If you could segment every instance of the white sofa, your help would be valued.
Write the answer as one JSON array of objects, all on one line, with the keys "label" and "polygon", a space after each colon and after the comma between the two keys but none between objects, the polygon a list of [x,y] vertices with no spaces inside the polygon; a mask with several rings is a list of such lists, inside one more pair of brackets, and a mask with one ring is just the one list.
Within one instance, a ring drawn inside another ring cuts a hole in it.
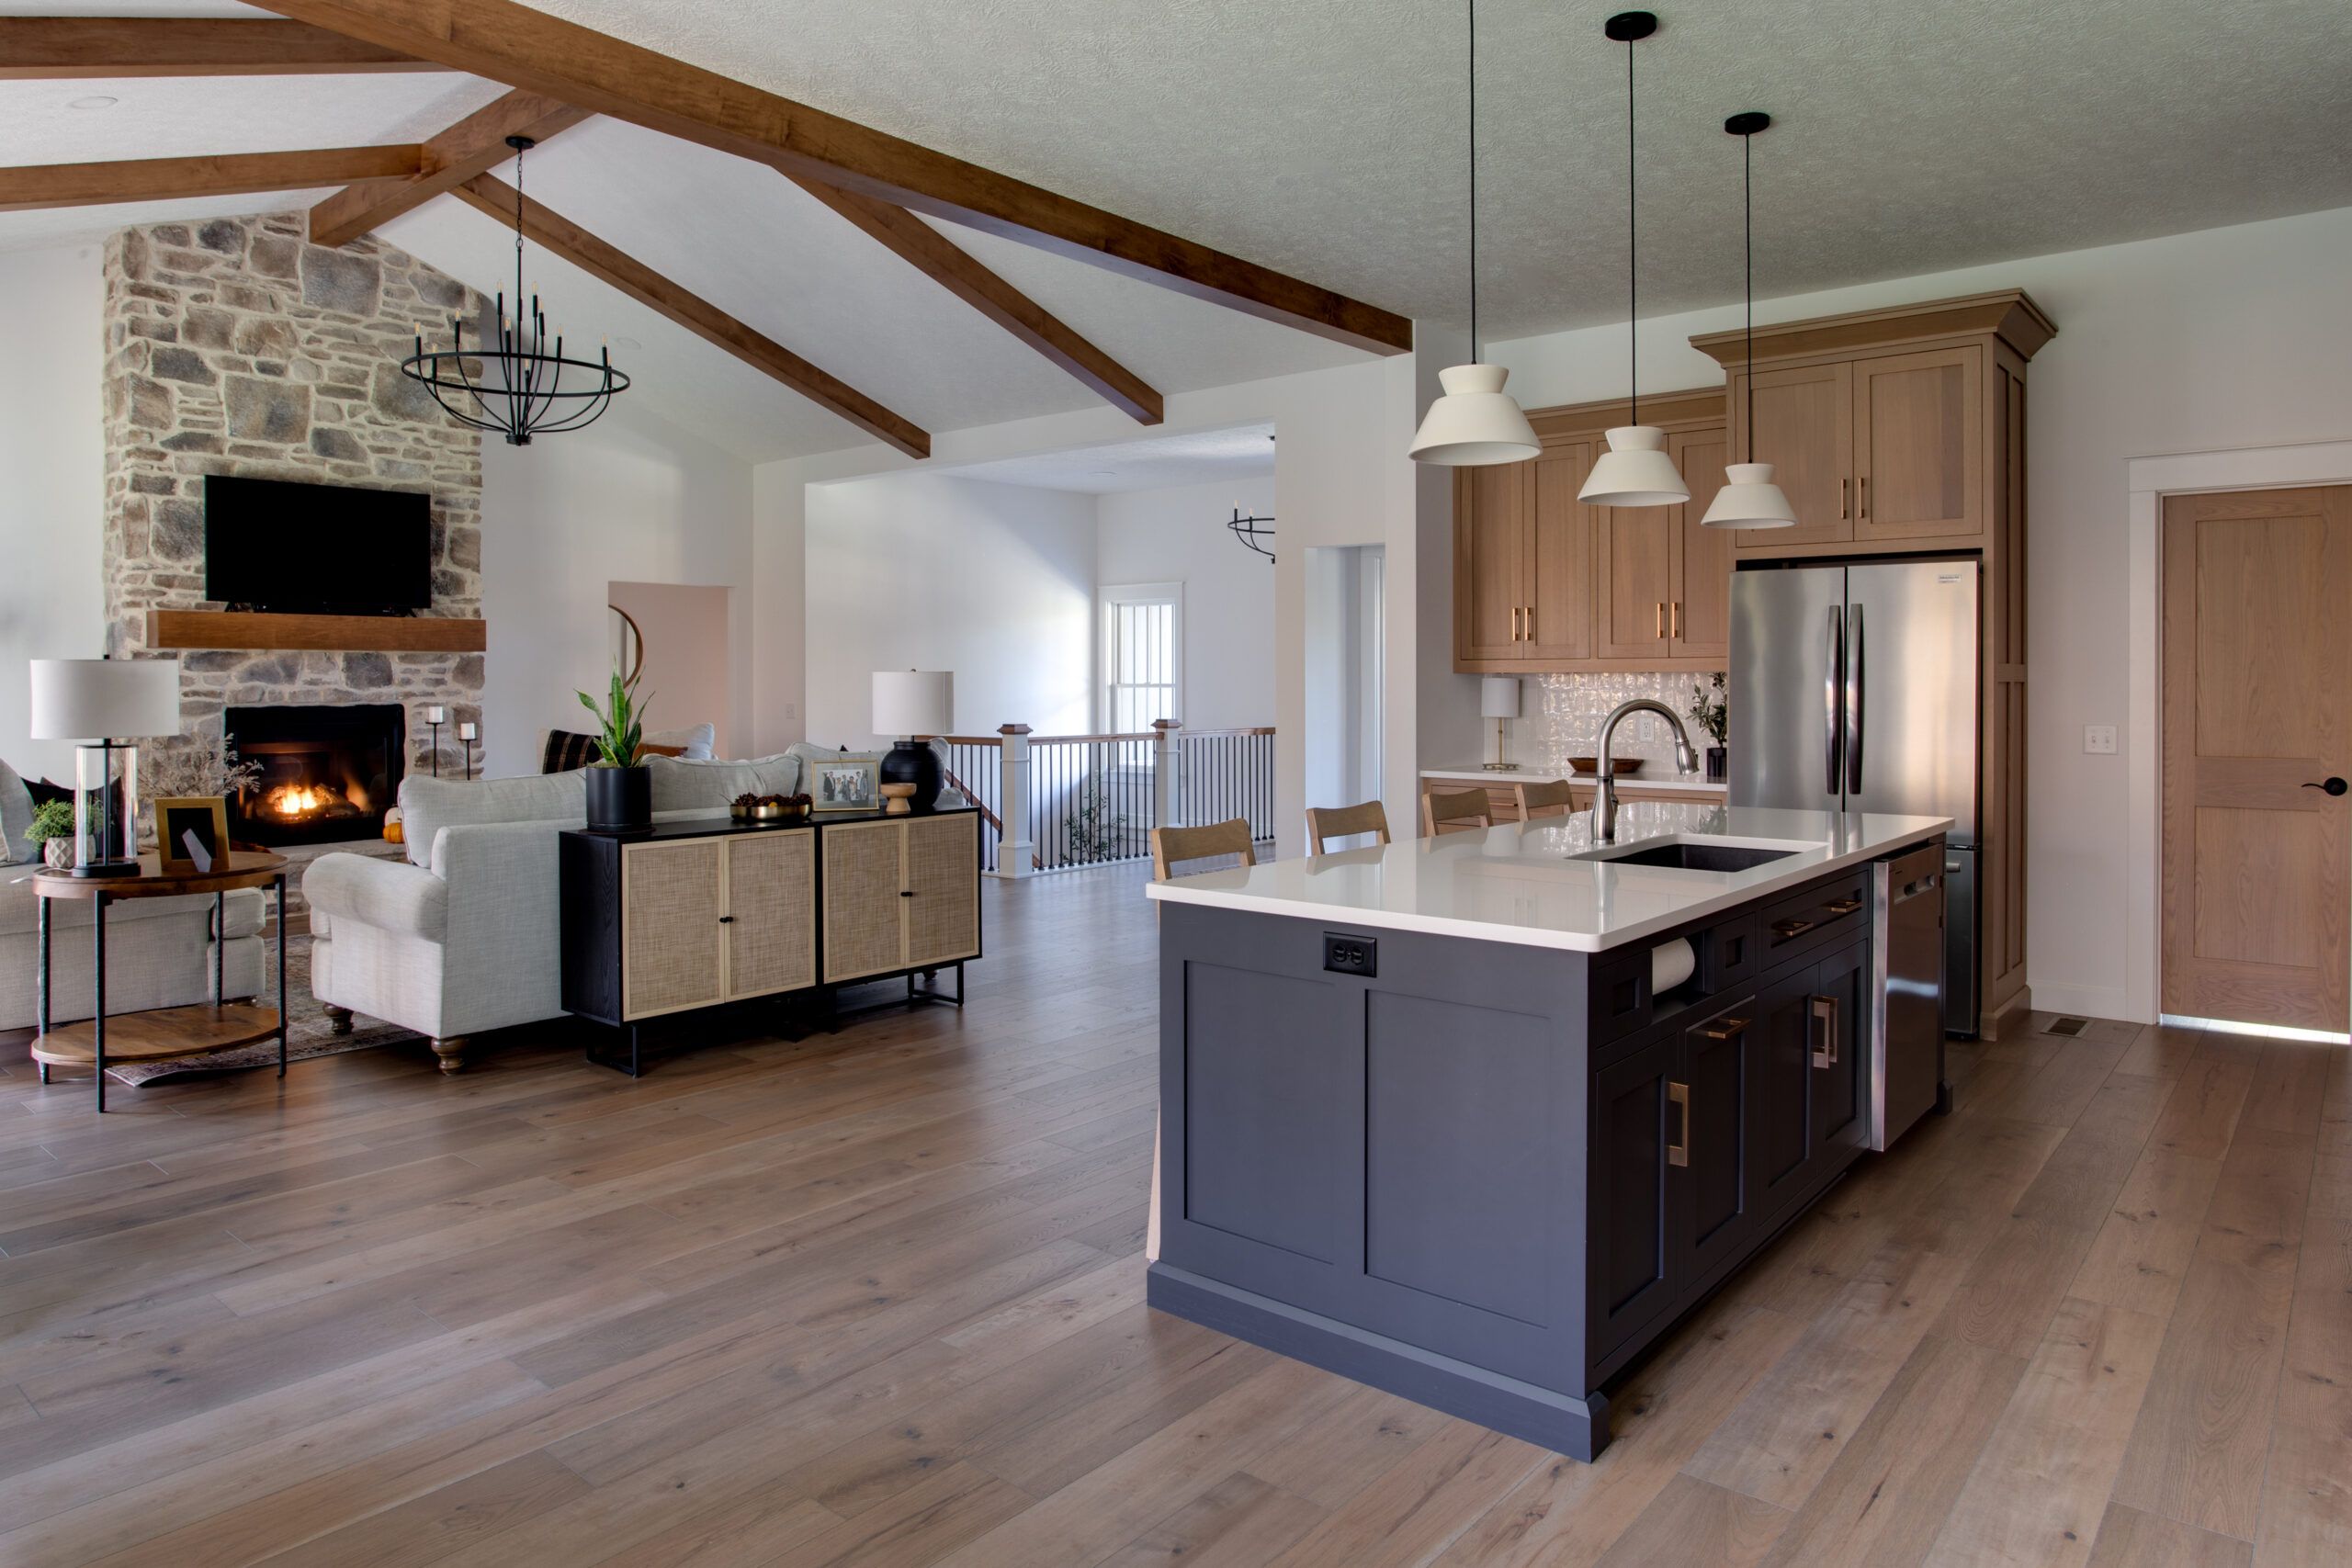
[{"label": "white sofa", "polygon": [[[312,919],[311,990],[341,1025],[357,1012],[427,1035],[445,1072],[461,1067],[468,1036],[560,1015],[557,833],[583,825],[585,793],[581,771],[548,775],[469,782],[410,777],[400,787],[406,860],[402,863],[335,852],[312,862],[301,884]],[[649,758],[656,819],[717,815],[740,793],[797,794],[805,758],[835,754],[805,745],[777,756],[741,761]]]},{"label": "white sofa", "polygon": [[[121,900],[107,909],[107,1013],[203,1003],[213,999],[213,899],[198,897]],[[37,865],[13,864],[0,869],[0,1028],[28,1028],[38,1023],[39,906],[31,880]],[[51,903],[51,1022],[64,1023],[92,1017],[95,971],[92,903],[75,898]],[[222,958],[227,998],[274,994],[274,981],[266,983],[265,893],[246,888],[225,896],[227,943]]]}]

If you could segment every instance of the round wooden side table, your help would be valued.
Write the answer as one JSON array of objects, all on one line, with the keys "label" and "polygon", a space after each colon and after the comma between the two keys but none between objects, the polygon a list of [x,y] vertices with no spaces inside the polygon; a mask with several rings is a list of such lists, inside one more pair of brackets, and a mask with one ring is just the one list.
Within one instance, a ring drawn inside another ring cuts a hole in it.
[{"label": "round wooden side table", "polygon": [[[142,854],[138,876],[85,877],[45,870],[33,878],[40,903],[39,1032],[30,1050],[46,1084],[52,1066],[94,1068],[99,1113],[106,1110],[107,1071],[110,1063],[153,1061],[247,1047],[276,1036],[281,1078],[286,1071],[286,857],[270,852],[231,851],[222,864],[202,874],[165,873],[154,853]],[[214,974],[211,1003],[164,1008],[107,1017],[107,910],[119,900],[201,895],[213,894]],[[225,894],[232,890],[266,886],[276,888],[277,939],[276,1010],[225,999]],[[94,901],[95,981],[94,1017],[83,1022],[53,1027],[51,1016],[51,899]]]}]

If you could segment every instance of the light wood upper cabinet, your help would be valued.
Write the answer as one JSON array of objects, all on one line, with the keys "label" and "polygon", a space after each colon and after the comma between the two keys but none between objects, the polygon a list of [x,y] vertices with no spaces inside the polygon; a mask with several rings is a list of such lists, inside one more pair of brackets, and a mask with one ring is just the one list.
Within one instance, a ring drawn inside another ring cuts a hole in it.
[{"label": "light wood upper cabinet", "polygon": [[1669,450],[1690,491],[1690,499],[1681,509],[1674,538],[1673,580],[1679,593],[1669,615],[1668,651],[1676,659],[1721,661],[1728,658],[1729,581],[1734,563],[1735,531],[1703,526],[1702,521],[1724,482],[1731,446],[1725,430],[1691,431],[1673,436]]},{"label": "light wood upper cabinet", "polygon": [[1532,470],[1526,610],[1518,658],[1551,660],[1581,660],[1594,655],[1591,587],[1593,569],[1593,510],[1577,501],[1577,492],[1589,473],[1596,454],[1594,443],[1580,441],[1548,446],[1528,468]]},{"label": "light wood upper cabinet", "polygon": [[1792,545],[1837,542],[1853,539],[1854,428],[1851,366],[1837,363],[1757,371],[1754,378],[1754,433],[1748,431],[1747,373],[1733,372],[1728,389],[1733,449],[1742,454],[1736,460],[1773,463],[1776,479],[1800,520],[1792,528],[1736,531],[1736,548],[1740,551],[1781,549]]},{"label": "light wood upper cabinet", "polygon": [[1984,350],[1973,344],[1933,351],[1860,359],[1852,365],[1855,433],[1857,538],[1949,537],[1982,534],[1985,519],[1983,462]]},{"label": "light wood upper cabinet", "polygon": [[1678,596],[1673,575],[1674,536],[1679,526],[1680,506],[1607,507],[1596,509],[1596,637],[1600,657],[1617,659],[1663,656],[1668,652],[1669,607]]},{"label": "light wood upper cabinet", "polygon": [[1521,629],[1525,602],[1522,578],[1528,543],[1532,464],[1512,464],[1466,468],[1459,471],[1456,483],[1455,622],[1457,660],[1493,660],[1521,657]]}]

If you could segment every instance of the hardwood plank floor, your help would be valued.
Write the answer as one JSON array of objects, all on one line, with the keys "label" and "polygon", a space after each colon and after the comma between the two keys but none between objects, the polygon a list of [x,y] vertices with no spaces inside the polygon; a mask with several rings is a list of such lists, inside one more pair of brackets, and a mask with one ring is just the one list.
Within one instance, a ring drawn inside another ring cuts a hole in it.
[{"label": "hardwood plank floor", "polygon": [[450,1078],[421,1045],[117,1092],[102,1122],[82,1082],[39,1086],[17,1035],[0,1056],[0,1563],[676,1568],[848,1565],[1555,1568],[1572,1563],[2340,1564],[2352,1539],[2352,1054],[2342,1048],[2099,1021],[2074,1038],[2030,1028],[1951,1053],[1960,1107],[1852,1175],[1612,1391],[1613,1447],[1587,1467],[1148,1310],[1140,1256],[1156,1098],[1156,932],[1138,867],[988,885],[989,958],[970,971],[970,1008],[877,1014],[803,1040],[713,1036],[633,1082],[583,1063],[566,1026],[488,1042]]}]

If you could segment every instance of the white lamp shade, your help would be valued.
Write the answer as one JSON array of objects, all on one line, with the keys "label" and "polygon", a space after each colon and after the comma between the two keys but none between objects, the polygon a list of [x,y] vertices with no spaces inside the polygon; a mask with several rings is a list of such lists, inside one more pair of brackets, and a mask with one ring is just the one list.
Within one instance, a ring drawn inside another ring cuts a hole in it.
[{"label": "white lamp shade", "polygon": [[1493,719],[1515,719],[1520,716],[1521,698],[1521,684],[1518,677],[1508,675],[1487,675],[1483,678],[1481,689],[1482,717]]},{"label": "white lamp shade", "polygon": [[1608,450],[1599,457],[1578,493],[1578,500],[1591,505],[1633,507],[1679,504],[1689,501],[1689,490],[1666,450],[1667,434],[1656,426],[1614,427],[1607,432]]},{"label": "white lamp shade", "polygon": [[1408,452],[1416,460],[1442,466],[1478,466],[1521,461],[1535,457],[1542,448],[1533,429],[1515,400],[1502,390],[1510,374],[1505,367],[1475,363],[1449,367],[1439,373],[1443,394],[1432,402]]},{"label": "white lamp shade", "polygon": [[910,671],[874,671],[872,678],[872,723],[876,734],[898,738],[948,734],[954,727],[953,680],[952,672]]},{"label": "white lamp shade", "polygon": [[1773,467],[1769,463],[1729,464],[1725,468],[1727,482],[1719,490],[1702,520],[1702,527],[1773,529],[1795,525],[1796,515],[1781,488],[1773,481]]},{"label": "white lamp shade", "polygon": [[30,739],[54,740],[97,740],[147,738],[180,734],[180,663],[176,659],[123,660],[30,660]]}]

